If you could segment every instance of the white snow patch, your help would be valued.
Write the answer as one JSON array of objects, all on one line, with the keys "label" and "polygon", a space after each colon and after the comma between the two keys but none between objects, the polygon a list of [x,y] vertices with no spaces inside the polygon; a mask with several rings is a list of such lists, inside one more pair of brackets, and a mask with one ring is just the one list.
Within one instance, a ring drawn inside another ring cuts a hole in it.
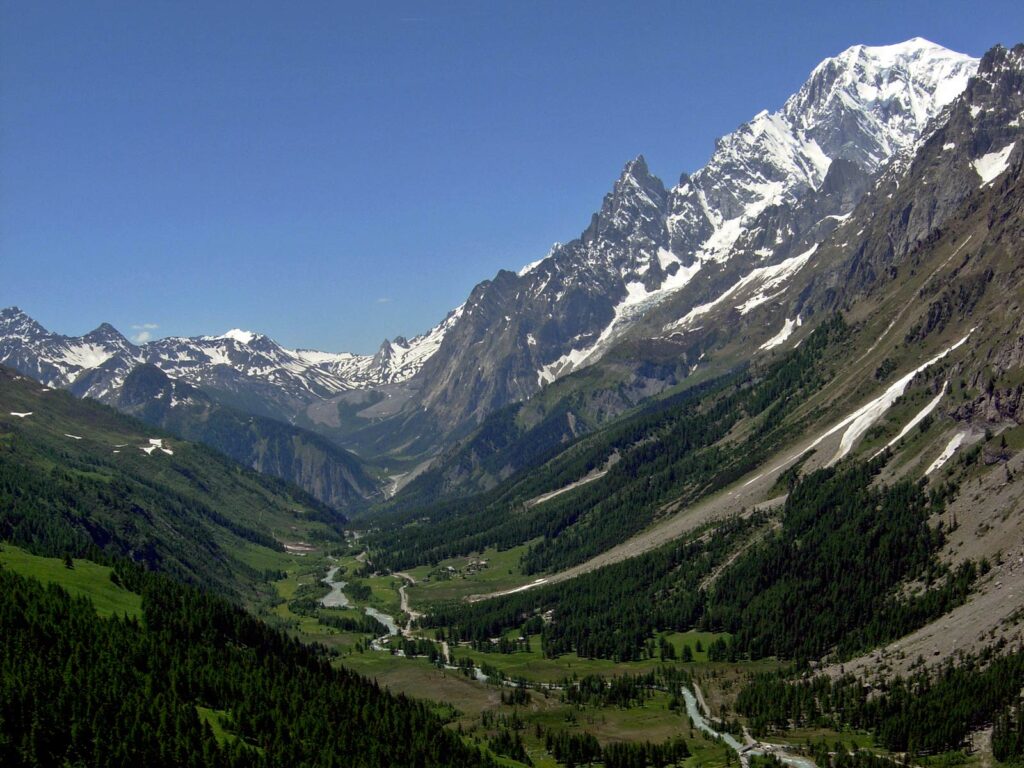
[{"label": "white snow patch", "polygon": [[223,348],[216,347],[203,348],[203,351],[208,360],[211,365],[220,365],[231,366],[233,361]]},{"label": "white snow patch", "polygon": [[887,443],[885,447],[879,450],[872,458],[875,458],[896,444],[931,413],[937,406],[946,393],[948,388],[948,380],[938,395],[934,398],[905,425],[898,434]]},{"label": "white snow patch", "polygon": [[928,468],[925,472],[926,476],[939,469],[951,458],[967,436],[967,432],[960,432],[955,435],[947,444],[942,452]]},{"label": "white snow patch", "polygon": [[148,446],[140,446],[140,450],[141,450],[148,455],[152,455],[153,451],[157,450],[157,446],[150,445]]},{"label": "white snow patch", "polygon": [[150,438],[148,441],[150,445],[160,448],[162,448],[163,438]]},{"label": "white snow patch", "polygon": [[539,259],[529,263],[521,268],[517,273],[518,277],[523,277],[532,271],[538,266],[539,266],[543,259]]},{"label": "white snow patch", "polygon": [[64,436],[75,440],[81,440],[82,438],[83,437],[67,433],[64,433]]},{"label": "white snow patch", "polygon": [[984,187],[991,183],[999,176],[1006,171],[1009,165],[1009,158],[1016,142],[1012,142],[1001,150],[989,153],[973,161],[973,166],[981,179],[980,187]]},{"label": "white snow patch", "polygon": [[839,449],[828,465],[834,464],[848,454],[856,442],[870,427],[903,393],[916,375],[940,360],[966,342],[974,328],[959,341],[904,376],[889,387],[878,397],[866,404],[818,438],[810,447],[814,447],[830,435],[842,428],[847,427],[840,441]]},{"label": "white snow patch", "polygon": [[782,329],[773,337],[759,347],[760,350],[768,350],[781,345],[789,338],[796,329],[802,325],[802,320],[799,316],[793,320],[786,319]]},{"label": "white snow patch", "polygon": [[10,415],[20,418],[25,418],[29,416],[33,415],[33,412],[10,412]]},{"label": "white snow patch", "polygon": [[945,151],[950,151],[956,148],[956,144],[951,142],[943,145],[942,149],[945,153]]},{"label": "white snow patch", "polygon": [[758,474],[754,477],[747,481],[742,487],[746,487],[752,484],[761,478],[764,474],[763,472]]},{"label": "white snow patch", "polygon": [[736,307],[744,314],[777,295],[776,289],[780,289],[783,283],[799,271],[818,248],[817,244],[801,254],[774,265],[756,268],[711,302],[693,308],[684,317],[665,326],[664,331],[671,331],[688,326],[696,319],[708,313],[728,300],[746,287],[756,284],[760,286],[759,291],[746,302]]},{"label": "white snow patch", "polygon": [[[613,319],[592,344],[584,348],[571,350],[537,371],[538,386],[543,386],[571,372],[594,362],[600,358],[612,339],[616,337],[635,320],[670,295],[686,286],[701,269],[702,262],[698,259],[688,266],[680,266],[674,274],[667,276],[661,286],[649,292],[642,282],[630,282],[625,285],[627,293],[623,300],[615,307]],[[657,256],[661,264],[666,265],[680,262],[675,255],[664,249],[659,249]]]},{"label": "white snow patch", "polygon": [[[114,350],[97,344],[87,343],[76,343],[66,347],[66,351],[61,357],[59,361],[85,369],[95,368],[114,356]],[[72,372],[67,375],[72,380],[82,372]]]},{"label": "white snow patch", "polygon": [[503,595],[509,595],[528,590],[547,582],[547,578],[539,578],[530,583],[501,593]]},{"label": "white snow patch", "polygon": [[257,334],[253,332],[235,328],[228,331],[219,338],[227,339],[231,339],[245,345],[247,345],[253,341]]},{"label": "white snow patch", "polygon": [[528,274],[538,267],[542,262],[553,255],[556,249],[560,247],[560,243],[555,243],[544,257],[535,261],[529,263],[522,267],[517,273],[520,278]]}]

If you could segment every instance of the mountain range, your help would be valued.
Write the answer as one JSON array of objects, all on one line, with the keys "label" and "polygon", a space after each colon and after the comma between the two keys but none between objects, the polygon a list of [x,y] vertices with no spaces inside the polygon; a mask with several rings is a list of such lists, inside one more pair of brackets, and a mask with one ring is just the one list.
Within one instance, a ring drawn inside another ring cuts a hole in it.
[{"label": "mountain range", "polygon": [[[855,46],[820,64],[777,112],[762,112],[719,141],[707,165],[668,188],[651,174],[642,155],[628,163],[579,239],[556,246],[544,258],[516,272],[503,271],[474,288],[466,302],[421,337],[386,341],[375,356],[286,349],[264,335],[236,329],[217,336],[161,339],[135,346],[107,323],[78,338],[52,334],[15,307],[0,311],[0,361],[46,383],[120,407],[122,389],[134,367],[148,364],[203,391],[216,404],[311,431],[382,466],[401,484],[499,409],[533,397],[568,374],[604,361],[615,387],[602,387],[601,421],[688,377],[707,346],[694,322],[695,312],[728,292],[763,287],[746,310],[777,295],[795,274],[815,269],[814,249],[849,218],[855,206],[884,179],[898,176],[928,137],[943,124],[979,62],[917,38],[890,47]],[[621,365],[622,351],[636,344],[659,347],[661,364]],[[363,483],[351,496],[373,496]],[[166,409],[182,407],[171,397]]]}]

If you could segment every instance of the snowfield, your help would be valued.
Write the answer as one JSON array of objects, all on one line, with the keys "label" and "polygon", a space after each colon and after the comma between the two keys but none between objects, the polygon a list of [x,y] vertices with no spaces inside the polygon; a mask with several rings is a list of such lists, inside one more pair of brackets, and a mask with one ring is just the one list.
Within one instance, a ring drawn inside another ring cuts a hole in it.
[{"label": "snowfield", "polygon": [[986,154],[971,163],[981,180],[980,187],[984,187],[990,184],[1007,170],[1009,166],[1009,158],[1014,148],[1016,142],[1013,142],[1000,150]]},{"label": "snowfield", "polygon": [[880,396],[869,402],[821,435],[810,447],[814,447],[839,430],[846,427],[837,452],[827,465],[833,465],[849,453],[853,446],[879,417],[886,412],[905,391],[915,376],[940,360],[965,343],[973,332],[973,328],[967,335],[931,359],[907,374],[890,386]]}]

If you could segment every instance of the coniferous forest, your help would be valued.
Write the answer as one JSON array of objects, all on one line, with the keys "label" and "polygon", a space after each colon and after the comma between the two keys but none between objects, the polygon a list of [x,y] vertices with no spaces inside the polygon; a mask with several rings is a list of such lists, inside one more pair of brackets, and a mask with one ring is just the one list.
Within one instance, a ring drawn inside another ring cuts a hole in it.
[{"label": "coniferous forest", "polygon": [[[386,692],[356,674],[332,667],[325,652],[290,639],[220,598],[123,564],[113,571],[124,585],[142,594],[143,617],[100,619],[91,602],[0,568],[0,746],[0,764],[7,766],[393,766],[478,766],[490,764],[476,749],[466,746],[425,704]],[[214,711],[225,734],[218,738],[200,710]]]},{"label": "coniferous forest", "polygon": [[[588,656],[626,660],[642,657],[654,630],[684,630],[695,627],[731,633],[729,645],[714,649],[719,657],[811,659],[835,652],[845,656],[908,632],[964,601],[978,571],[970,561],[954,570],[941,566],[934,557],[944,538],[941,530],[930,527],[929,516],[942,509],[941,495],[927,494],[909,480],[878,488],[873,484],[883,461],[819,470],[793,483],[776,529],[763,513],[735,519],[717,527],[713,536],[700,535],[576,578],[569,583],[546,586],[493,601],[442,606],[423,621],[426,626],[442,627],[456,639],[479,640],[513,627],[539,628],[544,653],[554,656],[571,651]],[[911,596],[898,595],[898,586],[908,579],[922,579],[927,588]],[[710,576],[741,543],[752,544],[711,580]],[[539,621],[545,611],[551,611],[552,622]]]}]

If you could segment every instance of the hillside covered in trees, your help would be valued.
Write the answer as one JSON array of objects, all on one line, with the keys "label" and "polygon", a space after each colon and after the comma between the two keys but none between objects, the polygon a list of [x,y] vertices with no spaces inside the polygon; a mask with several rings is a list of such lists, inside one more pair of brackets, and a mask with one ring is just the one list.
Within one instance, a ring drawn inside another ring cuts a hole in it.
[{"label": "hillside covered in trees", "polygon": [[7,369],[0,369],[0,538],[45,555],[124,557],[190,582],[214,587],[226,594],[247,598],[266,590],[262,574],[246,562],[245,552],[282,549],[285,543],[298,539],[340,542],[343,517],[294,486],[246,469],[207,447],[178,440],[91,400],[79,400],[62,391],[49,391]]},{"label": "hillside covered in trees", "polygon": [[332,667],[326,653],[292,640],[220,598],[122,563],[111,576],[142,596],[142,617],[99,618],[91,602],[0,568],[0,729],[0,765],[11,766],[101,765],[106,766],[299,766],[320,767],[409,765],[459,768],[492,764],[477,750],[468,746],[433,713],[428,705],[390,694],[354,673]]},{"label": "hillside covered in trees", "polygon": [[[720,658],[741,656],[814,659],[836,651],[845,656],[910,632],[964,600],[978,572],[972,562],[952,571],[934,558],[944,539],[943,531],[929,526],[929,517],[942,508],[942,499],[907,481],[879,488],[873,484],[884,460],[819,470],[794,482],[776,525],[766,512],[735,519],[650,552],[562,582],[475,604],[458,603],[439,607],[423,620],[424,625],[440,627],[456,639],[483,640],[515,626],[540,633],[544,653],[553,656],[573,651],[586,656],[627,660],[641,657],[656,630],[687,630],[694,627],[731,633],[730,644],[713,650]],[[900,594],[901,585],[917,578],[929,587],[911,596]]]}]

